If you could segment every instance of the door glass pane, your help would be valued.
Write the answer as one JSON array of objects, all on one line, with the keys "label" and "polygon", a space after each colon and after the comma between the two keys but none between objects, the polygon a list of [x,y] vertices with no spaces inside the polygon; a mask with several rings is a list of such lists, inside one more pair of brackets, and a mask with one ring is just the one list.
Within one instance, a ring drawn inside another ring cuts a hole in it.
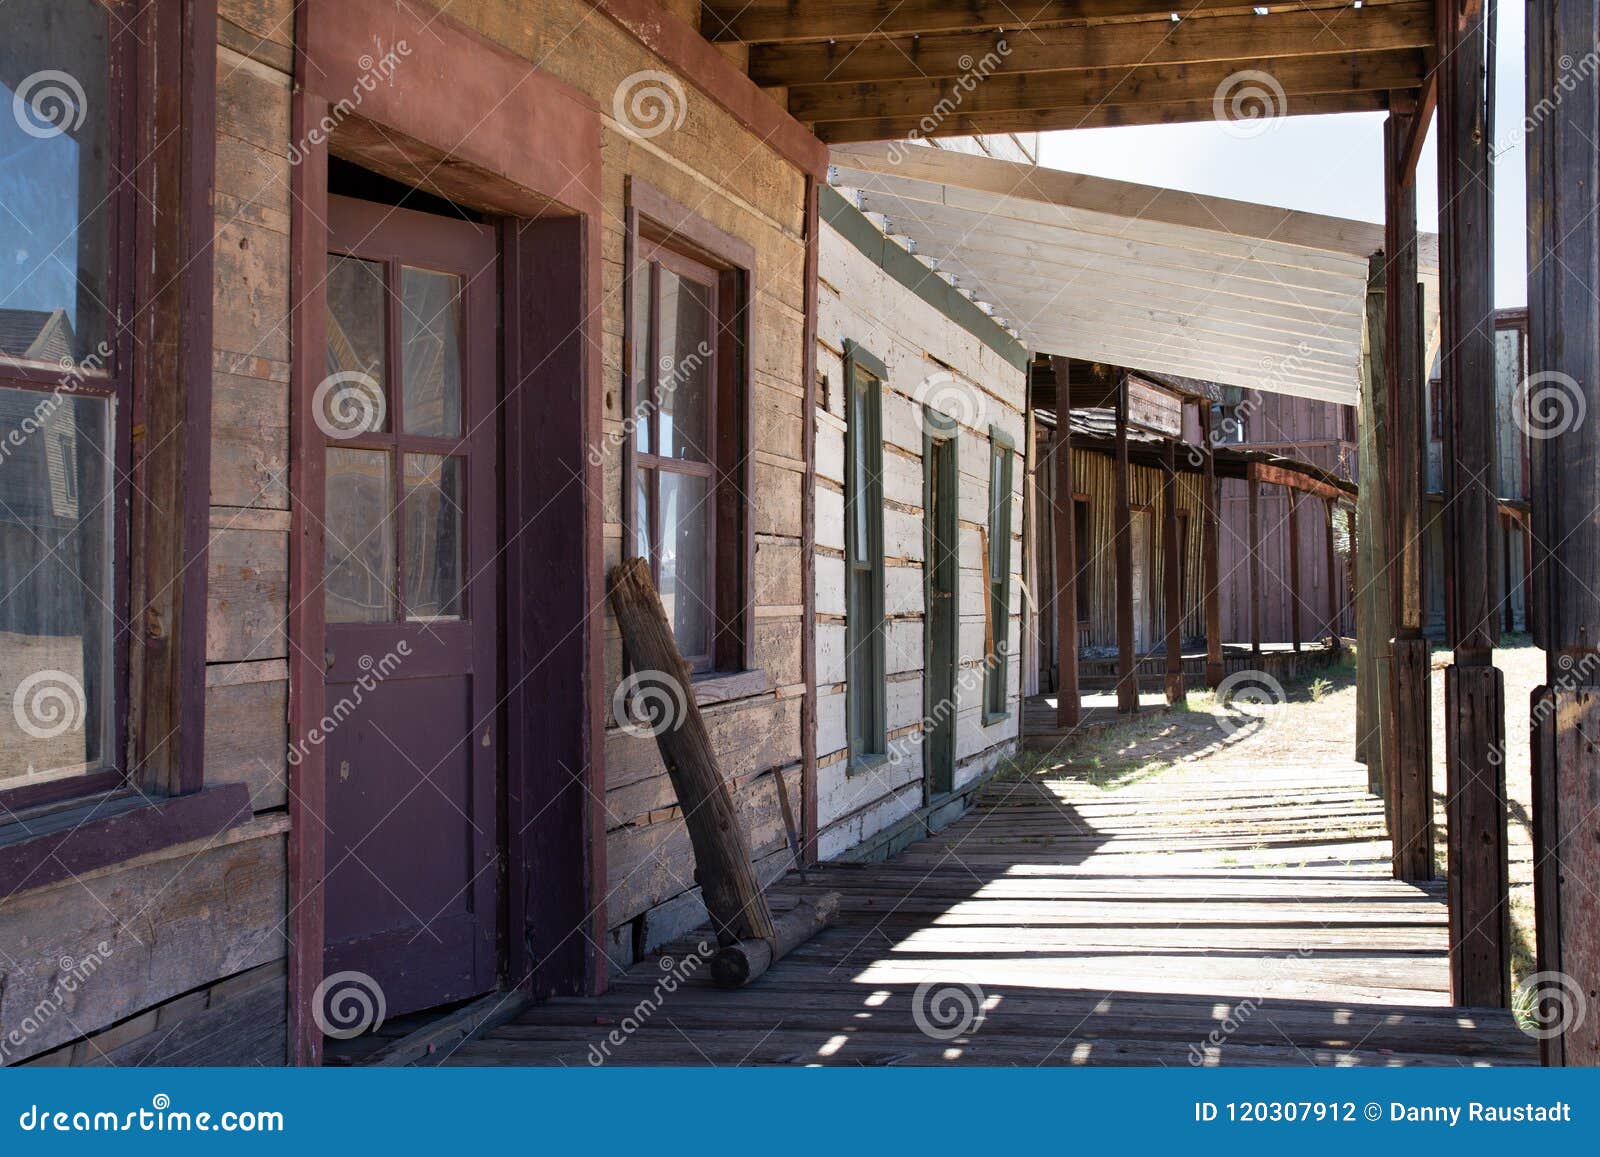
[{"label": "door glass pane", "polygon": [[634,552],[635,556],[647,559],[651,557],[649,490],[651,472],[644,469],[635,469],[634,474],[633,516]]},{"label": "door glass pane", "polygon": [[662,267],[659,273],[659,334],[657,356],[657,376],[661,431],[660,455],[668,457],[710,461],[709,420],[711,390],[712,334],[711,289]]},{"label": "door glass pane", "polygon": [[650,387],[653,377],[650,367],[649,340],[651,321],[651,278],[656,266],[652,263],[641,263],[630,282],[631,310],[630,354],[633,383],[634,413],[624,416],[633,423],[634,448],[641,453],[652,453],[651,436],[654,409]]},{"label": "door glass pane", "polygon": [[113,765],[113,713],[112,424],[111,404],[105,400],[0,388],[0,698],[0,789],[57,778]]},{"label": "door glass pane", "polygon": [[109,89],[108,11],[94,0],[6,0],[0,25],[0,235],[0,363],[10,361],[62,370],[86,361],[92,373],[105,370],[108,354],[105,302],[111,301],[108,228],[119,199],[108,195],[114,125],[120,121]]},{"label": "door glass pane", "polygon": [[325,571],[324,593],[327,622],[370,622],[391,620],[394,612],[395,551],[388,452],[331,446],[326,448]]},{"label": "door glass pane", "polygon": [[462,616],[464,515],[462,458],[426,454],[407,454],[404,458],[404,549],[403,588],[407,619],[456,619]]},{"label": "door glass pane", "polygon": [[388,430],[385,397],[387,320],[383,264],[330,253],[327,282],[327,377],[313,395],[316,423],[329,437],[344,438]]},{"label": "door glass pane", "polygon": [[710,656],[711,597],[707,565],[709,528],[706,478],[663,471],[659,474],[661,555],[660,568],[660,594],[681,652],[688,658]]},{"label": "door glass pane", "polygon": [[461,419],[460,276],[403,266],[401,291],[403,427],[407,433],[428,436],[452,437],[461,434]]},{"label": "door glass pane", "polygon": [[850,435],[854,489],[850,496],[848,516],[850,524],[854,557],[857,562],[868,562],[871,556],[869,536],[869,513],[864,496],[869,493],[869,472],[872,456],[870,443],[871,435],[868,418],[869,412],[870,378],[857,370],[853,375]]}]

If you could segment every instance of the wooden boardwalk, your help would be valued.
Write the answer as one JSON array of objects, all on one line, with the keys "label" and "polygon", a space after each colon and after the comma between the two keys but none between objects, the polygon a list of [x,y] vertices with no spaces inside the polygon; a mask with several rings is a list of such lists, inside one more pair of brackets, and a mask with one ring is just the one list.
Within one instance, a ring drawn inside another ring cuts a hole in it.
[{"label": "wooden boardwalk", "polygon": [[[985,789],[980,806],[955,826],[879,865],[822,867],[803,888],[839,890],[844,896],[843,920],[746,990],[725,993],[709,986],[702,968],[679,986],[689,944],[635,965],[604,998],[552,1000],[451,1053],[446,1064],[836,1064],[1081,1064],[1458,1065],[1537,1063],[1536,1047],[1504,1011],[1448,1008],[1444,887],[1426,890],[1389,880],[1380,806],[1366,795],[1360,766],[1270,769],[1202,762],[1109,791],[1075,780],[996,780]],[[777,902],[805,890],[790,877]]]}]

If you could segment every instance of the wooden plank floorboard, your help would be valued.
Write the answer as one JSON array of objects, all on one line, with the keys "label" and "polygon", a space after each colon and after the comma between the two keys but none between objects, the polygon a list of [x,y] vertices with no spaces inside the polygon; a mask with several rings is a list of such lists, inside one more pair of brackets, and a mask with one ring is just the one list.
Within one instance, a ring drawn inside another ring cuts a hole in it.
[{"label": "wooden plank floorboard", "polygon": [[881,865],[821,865],[803,885],[792,875],[772,890],[775,910],[823,889],[842,893],[840,922],[791,954],[749,989],[727,993],[710,986],[706,967],[689,968],[698,934],[616,976],[606,997],[551,1000],[452,1052],[445,1063],[469,1065],[708,1064],[930,1065],[1013,1064],[1469,1065],[1537,1063],[1537,1049],[1504,1010],[1449,1008],[1444,885],[1419,887],[1391,880],[1380,803],[1368,796],[1359,764],[1257,767],[1226,754],[1108,791],[1075,779],[997,779],[965,819]]}]

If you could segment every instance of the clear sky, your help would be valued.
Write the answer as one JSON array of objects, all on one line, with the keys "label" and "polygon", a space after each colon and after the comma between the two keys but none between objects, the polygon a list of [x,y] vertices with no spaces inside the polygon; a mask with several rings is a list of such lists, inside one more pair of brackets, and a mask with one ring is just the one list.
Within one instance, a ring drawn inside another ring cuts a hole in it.
[{"label": "clear sky", "polygon": [[[1259,135],[1244,140],[1212,122],[1052,133],[1042,135],[1040,162],[1050,167],[1368,221],[1382,222],[1382,127],[1385,113],[1295,117],[1292,97],[1288,100],[1288,113]],[[1526,304],[1526,161],[1521,128],[1524,115],[1523,5],[1520,0],[1498,0],[1496,117],[1495,248],[1496,305],[1503,308]],[[1430,131],[1417,176],[1419,222],[1424,231],[1437,229],[1436,132]]]}]

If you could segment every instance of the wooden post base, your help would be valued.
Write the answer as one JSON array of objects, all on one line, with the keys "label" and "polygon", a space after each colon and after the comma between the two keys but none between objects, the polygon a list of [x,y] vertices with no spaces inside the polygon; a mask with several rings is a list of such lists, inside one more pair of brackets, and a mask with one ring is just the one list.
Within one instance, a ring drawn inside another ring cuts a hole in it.
[{"label": "wooden post base", "polygon": [[774,935],[772,939],[750,939],[738,941],[721,947],[712,960],[712,976],[715,983],[724,988],[738,988],[756,980],[781,958],[811,938],[835,920],[840,903],[840,894],[831,892],[802,902],[793,909],[774,918]]},{"label": "wooden post base", "polygon": [[1534,1012],[1539,1021],[1543,1060],[1550,1065],[1600,1065],[1600,756],[1595,739],[1600,736],[1600,687],[1550,691],[1542,686],[1532,694],[1534,839],[1536,926],[1538,930],[1537,969],[1543,982],[1535,990]]},{"label": "wooden post base", "polygon": [[1225,664],[1219,660],[1215,662],[1208,660],[1205,671],[1205,680],[1209,689],[1216,690],[1225,679]]},{"label": "wooden post base", "polygon": [[1396,639],[1392,641],[1392,660],[1395,748],[1393,760],[1388,761],[1392,776],[1392,866],[1394,878],[1415,882],[1435,879],[1431,741],[1431,673],[1430,647],[1425,639]]},{"label": "wooden post base", "polygon": [[1175,674],[1168,672],[1164,680],[1165,701],[1170,706],[1178,705],[1186,702],[1186,690],[1185,679],[1181,672]]},{"label": "wooden post base", "polygon": [[1510,932],[1507,813],[1504,759],[1504,691],[1502,674],[1496,667],[1452,665],[1446,669],[1446,720],[1450,963],[1453,1002],[1458,1006],[1505,1007],[1510,1004]]}]

